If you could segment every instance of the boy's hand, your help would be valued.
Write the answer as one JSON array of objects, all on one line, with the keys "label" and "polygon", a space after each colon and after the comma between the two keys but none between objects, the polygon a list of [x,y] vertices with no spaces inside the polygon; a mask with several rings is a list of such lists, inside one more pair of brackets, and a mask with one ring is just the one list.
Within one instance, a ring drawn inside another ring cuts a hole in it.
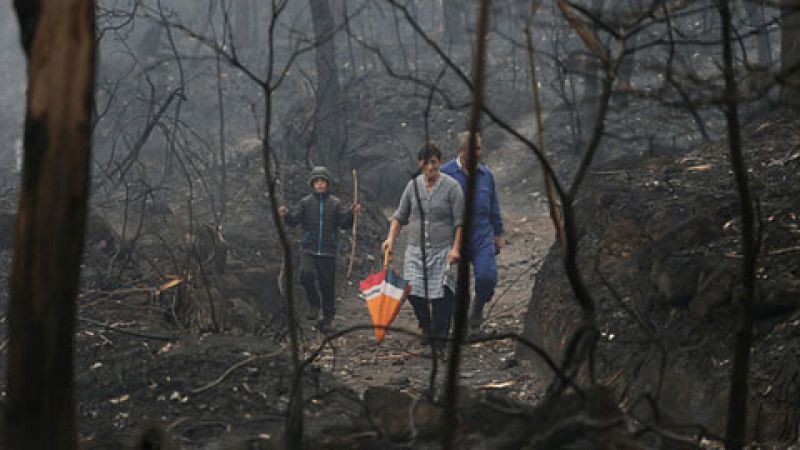
[{"label": "boy's hand", "polygon": [[288,208],[285,206],[281,206],[278,208],[278,212],[280,216],[282,218],[286,216],[288,212]]}]

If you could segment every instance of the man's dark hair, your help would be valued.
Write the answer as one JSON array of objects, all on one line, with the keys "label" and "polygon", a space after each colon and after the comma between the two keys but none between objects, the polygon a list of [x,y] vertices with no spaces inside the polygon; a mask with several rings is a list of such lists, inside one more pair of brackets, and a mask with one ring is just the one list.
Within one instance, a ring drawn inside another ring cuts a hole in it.
[{"label": "man's dark hair", "polygon": [[425,162],[434,157],[438,158],[440,161],[442,158],[442,153],[436,144],[432,143],[425,143],[419,148],[417,160]]}]

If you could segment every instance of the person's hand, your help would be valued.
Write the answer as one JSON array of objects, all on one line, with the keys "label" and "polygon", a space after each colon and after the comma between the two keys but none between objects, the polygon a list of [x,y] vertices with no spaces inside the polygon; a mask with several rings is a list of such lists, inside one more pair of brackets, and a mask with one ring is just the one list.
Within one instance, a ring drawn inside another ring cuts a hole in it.
[{"label": "person's hand", "polygon": [[500,235],[502,236],[495,236],[495,249],[496,247],[495,253],[498,254],[501,252],[504,246],[504,236]]},{"label": "person's hand", "polygon": [[282,218],[286,216],[288,212],[288,208],[285,206],[281,206],[278,208],[278,212],[280,216]]},{"label": "person's hand", "polygon": [[460,261],[461,257],[459,250],[456,248],[452,248],[448,253],[447,258],[448,256],[448,262],[452,264]]},{"label": "person's hand", "polygon": [[391,253],[393,250],[393,240],[387,239],[382,243],[381,250],[383,254],[386,254],[387,252]]},{"label": "person's hand", "polygon": [[360,213],[361,209],[361,207],[360,203],[355,203],[352,208],[354,213],[356,214]]}]

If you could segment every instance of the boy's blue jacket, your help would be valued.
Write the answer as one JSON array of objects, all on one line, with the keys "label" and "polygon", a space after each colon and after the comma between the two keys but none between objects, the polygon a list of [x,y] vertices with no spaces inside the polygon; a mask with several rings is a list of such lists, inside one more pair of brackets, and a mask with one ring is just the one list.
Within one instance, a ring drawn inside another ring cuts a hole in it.
[{"label": "boy's blue jacket", "polygon": [[343,206],[341,200],[335,196],[327,193],[322,194],[312,193],[302,198],[297,205],[290,207],[285,219],[285,223],[290,226],[302,225],[303,233],[301,245],[304,252],[319,256],[328,256],[332,257],[336,255],[336,244],[338,229],[346,229],[352,225],[353,217],[352,210]]}]

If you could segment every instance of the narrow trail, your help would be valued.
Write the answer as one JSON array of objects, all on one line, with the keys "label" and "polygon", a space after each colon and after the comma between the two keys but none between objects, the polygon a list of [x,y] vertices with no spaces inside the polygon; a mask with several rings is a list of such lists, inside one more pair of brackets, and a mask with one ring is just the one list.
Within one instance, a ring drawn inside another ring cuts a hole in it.
[{"label": "narrow trail", "polygon": [[[482,330],[485,336],[522,332],[523,320],[539,263],[552,243],[552,227],[536,183],[539,178],[534,172],[531,155],[524,149],[512,145],[508,148],[495,150],[487,160],[496,177],[506,232],[506,244],[498,259],[499,281],[494,299],[487,307],[487,315]],[[336,379],[359,393],[372,386],[391,386],[415,394],[428,392],[433,361],[429,346],[423,344],[419,337],[389,332],[382,345],[375,347],[373,333],[369,330],[354,332],[332,341],[332,346],[325,349],[315,364],[323,371],[333,374]],[[540,396],[542,388],[540,378],[527,367],[519,366],[514,355],[515,343],[510,339],[469,344],[463,353],[461,372],[462,387],[486,390],[502,390],[512,397],[534,401]],[[357,295],[357,279],[348,285],[340,280],[337,302],[337,315],[334,325],[337,330],[370,323],[367,309]],[[417,333],[419,331],[411,306],[405,303],[393,325]],[[306,323],[306,351],[319,347],[322,335]],[[398,239],[393,267],[401,268],[407,230],[402,230]],[[441,361],[438,365],[437,386],[443,384],[445,371]]]}]

